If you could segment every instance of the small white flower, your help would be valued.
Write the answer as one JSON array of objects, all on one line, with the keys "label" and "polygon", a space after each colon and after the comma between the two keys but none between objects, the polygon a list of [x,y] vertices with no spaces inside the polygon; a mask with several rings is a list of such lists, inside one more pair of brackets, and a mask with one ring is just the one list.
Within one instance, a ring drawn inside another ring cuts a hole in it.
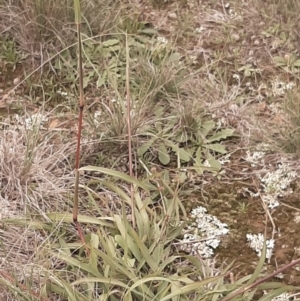
[{"label": "small white flower", "polygon": [[211,166],[208,160],[205,160],[203,164],[204,167],[211,167]]},{"label": "small white flower", "polygon": [[158,42],[162,44],[166,44],[164,45],[168,44],[168,40],[164,37],[162,36],[158,36],[157,39]]},{"label": "small white flower", "polygon": [[286,91],[289,90],[293,89],[295,87],[295,83],[293,82],[285,83],[276,79],[272,82],[271,81],[271,86],[272,92],[274,96],[279,96],[285,94]]},{"label": "small white flower", "polygon": [[251,166],[253,167],[259,165],[261,163],[261,159],[265,156],[265,152],[261,151],[254,151],[252,154],[249,150],[247,151],[246,152],[246,156],[245,160],[250,163]]},{"label": "small white flower", "polygon": [[201,26],[199,28],[198,26],[195,30],[195,33],[199,33],[198,34],[203,32],[204,30],[205,32],[205,28]]},{"label": "small white flower", "polygon": [[[260,258],[264,243],[264,238],[263,234],[259,233],[258,235],[256,234],[247,234],[246,237],[250,247],[251,248],[256,251],[257,254]],[[274,247],[274,240],[272,239],[268,240],[266,240],[266,258],[269,259],[271,258]]]}]

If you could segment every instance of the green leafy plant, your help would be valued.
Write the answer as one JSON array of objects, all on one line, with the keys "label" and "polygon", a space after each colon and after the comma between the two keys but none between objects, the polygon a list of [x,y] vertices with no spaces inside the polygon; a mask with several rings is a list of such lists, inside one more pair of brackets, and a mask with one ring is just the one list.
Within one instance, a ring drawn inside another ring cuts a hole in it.
[{"label": "green leafy plant", "polygon": [[[197,172],[202,173],[204,169],[218,171],[221,169],[221,165],[215,157],[215,154],[225,154],[226,150],[223,144],[219,143],[223,140],[233,135],[234,130],[230,129],[226,129],[216,130],[216,125],[214,121],[203,121],[201,124],[201,119],[193,119],[194,125],[181,129],[177,132],[175,138],[172,134],[175,126],[179,119],[175,118],[170,120],[165,124],[157,124],[156,135],[153,133],[149,133],[150,139],[139,147],[138,152],[139,157],[143,157],[147,152],[157,150],[159,160],[162,164],[167,165],[171,162],[171,156],[175,156],[177,162],[187,163],[191,161],[193,162],[193,166]],[[204,161],[208,159],[209,166],[204,167]]]},{"label": "green leafy plant", "polygon": [[273,59],[275,63],[277,66],[282,68],[287,72],[297,72],[299,67],[300,67],[300,59],[299,59],[293,54],[291,55],[287,55],[283,57],[277,56],[273,57]]},{"label": "green leafy plant", "polygon": [[246,65],[241,67],[241,68],[238,69],[239,72],[243,72],[243,73],[245,77],[249,77],[257,73],[260,73],[260,71],[257,67],[256,69],[252,64],[246,64]]},{"label": "green leafy plant", "polygon": [[5,65],[9,65],[12,69],[12,71],[14,71],[18,63],[23,59],[24,59],[24,55],[21,55],[17,49],[15,40],[11,39],[7,36],[5,36],[0,39],[0,58],[4,60]]}]

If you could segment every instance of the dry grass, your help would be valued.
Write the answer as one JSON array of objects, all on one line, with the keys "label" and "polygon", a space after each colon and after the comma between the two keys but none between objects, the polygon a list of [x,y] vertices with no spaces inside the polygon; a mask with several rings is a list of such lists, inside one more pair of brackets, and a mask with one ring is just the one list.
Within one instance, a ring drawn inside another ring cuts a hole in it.
[{"label": "dry grass", "polygon": [[[282,146],[292,152],[299,152],[299,99],[297,89],[279,96],[273,92],[272,83],[277,77],[286,82],[293,80],[298,83],[298,72],[282,70],[274,62],[274,57],[297,52],[299,36],[290,29],[298,27],[300,6],[297,1],[261,1],[252,0],[247,3],[232,1],[228,9],[219,2],[200,4],[196,1],[188,1],[188,6],[180,0],[162,7],[148,5],[147,10],[137,6],[132,10],[144,12],[138,17],[150,22],[168,39],[172,49],[180,52],[182,67],[177,60],[176,65],[167,63],[168,56],[157,57],[158,63],[151,61],[153,54],[147,55],[134,54],[137,58],[131,67],[132,100],[136,104],[133,119],[133,130],[136,144],[143,140],[146,133],[153,130],[154,126],[167,119],[179,118],[168,137],[173,138],[181,126],[193,131],[194,119],[210,116],[224,127],[234,127],[241,138],[236,148],[252,146],[256,141],[266,141],[278,146],[273,140],[283,133]],[[56,132],[32,131],[9,126],[0,132],[0,177],[1,181],[0,214],[1,219],[28,216],[33,213],[41,214],[46,219],[45,213],[54,211],[63,212],[70,211],[73,190],[72,155],[74,151],[74,141],[68,140]],[[19,2],[0,0],[0,32],[14,36],[19,48],[39,64],[60,50],[68,47],[75,42],[71,0],[64,7],[59,0],[44,2],[25,0]],[[95,156],[109,168],[115,164],[122,170],[121,151],[126,153],[126,122],[124,118],[124,88],[115,78],[115,74],[111,74],[105,89],[91,89],[90,121],[85,128],[86,138],[96,139],[94,151],[97,155],[86,152],[84,162],[95,161]],[[0,229],[1,241],[1,270],[20,282],[32,281],[34,290],[42,291],[47,279],[45,271],[55,269],[55,263],[47,259],[45,250],[59,237],[49,240],[52,234],[57,235],[57,229],[35,230],[11,226]],[[116,1],[101,1],[97,3],[85,0],[83,5],[85,18],[84,35],[90,37],[115,32],[125,28],[135,33],[139,30],[137,19],[129,22],[124,12],[129,8]],[[116,196],[102,188],[99,192],[101,203],[106,205],[106,212],[117,211]],[[270,103],[278,103],[287,110],[283,119],[271,108]],[[82,208],[88,214],[100,214],[103,208],[93,209],[88,202]],[[93,117],[96,110],[101,110],[100,124],[95,124]],[[278,132],[278,122],[287,126],[287,131]],[[16,300],[11,294],[0,298],[10,300]],[[187,70],[183,70],[187,61],[190,65]],[[174,11],[178,19],[169,14]],[[154,110],[162,108],[159,114]],[[245,74],[248,67],[250,74]],[[186,73],[193,75],[188,78]],[[100,138],[103,143],[99,146]]]},{"label": "dry grass", "polygon": [[[66,155],[72,152],[74,147],[73,143],[69,142],[57,145],[52,134],[48,135],[43,135],[40,133],[34,133],[30,131],[8,128],[2,132],[2,137],[0,146],[1,150],[1,167],[0,171],[2,188],[1,193],[1,199],[4,204],[10,199],[9,206],[5,211],[10,212],[14,212],[18,207],[25,215],[28,208],[35,209],[38,213],[65,208],[69,202],[68,198],[71,188],[73,177],[71,173],[72,169]],[[6,212],[2,212],[3,217]]]},{"label": "dry grass", "polygon": [[[8,33],[13,36],[21,50],[30,55],[30,61],[37,64],[41,64],[62,49],[76,43],[76,36],[73,12],[73,0],[64,1],[63,6],[59,0],[52,0],[47,2],[32,0],[22,0],[17,2],[12,0],[6,1],[2,0],[0,3],[0,10],[1,14],[0,23],[0,30],[1,34]],[[83,9],[82,13],[84,22],[83,29],[83,34],[89,37],[100,34],[105,35],[108,31],[115,30],[118,23],[118,18],[120,11],[120,6],[118,1],[104,0],[96,2],[88,0],[84,0],[82,4]]]}]

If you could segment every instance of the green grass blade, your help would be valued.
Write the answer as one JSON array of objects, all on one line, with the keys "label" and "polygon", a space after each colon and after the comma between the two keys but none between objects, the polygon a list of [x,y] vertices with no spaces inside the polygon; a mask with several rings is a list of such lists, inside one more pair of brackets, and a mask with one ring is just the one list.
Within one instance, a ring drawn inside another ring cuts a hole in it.
[{"label": "green grass blade", "polygon": [[84,283],[89,283],[87,282],[94,283],[101,283],[106,284],[119,286],[125,289],[129,288],[128,287],[127,285],[120,281],[116,279],[103,277],[88,277],[84,278],[77,280],[72,283],[72,285],[76,285]]},{"label": "green grass blade", "polygon": [[139,248],[143,256],[143,257],[149,265],[153,272],[155,272],[157,271],[159,266],[158,267],[159,262],[156,262],[152,256],[151,256],[149,251],[138,235],[130,225],[128,225],[129,234],[132,238]]},{"label": "green grass blade", "polygon": [[118,178],[129,183],[134,184],[139,187],[142,188],[147,191],[147,186],[143,183],[140,181],[139,181],[133,177],[131,177],[126,174],[122,172],[121,172],[106,168],[94,166],[85,166],[87,167],[82,167],[78,170],[83,171],[92,171],[101,172],[108,175]]},{"label": "green grass blade", "polygon": [[50,251],[50,255],[51,254],[57,258],[58,258],[64,261],[68,264],[81,270],[91,274],[95,276],[96,277],[102,277],[97,268],[97,267],[92,266],[89,264],[88,264],[81,262],[75,258],[68,255],[66,255],[61,252],[56,252]]},{"label": "green grass blade", "polygon": [[75,20],[76,24],[82,23],[81,22],[81,13],[80,0],[74,0],[74,4]]},{"label": "green grass blade", "polygon": [[[78,215],[78,221],[80,221],[82,223],[92,224],[104,226],[110,228],[115,228],[112,223],[107,222],[106,220],[112,220],[112,218],[106,217],[95,218],[90,216]],[[69,223],[73,221],[73,217],[72,214],[58,213],[49,213],[51,214],[47,214],[48,218],[52,220],[54,222],[64,222]]]},{"label": "green grass blade", "polygon": [[209,278],[203,280],[188,284],[174,291],[168,295],[162,298],[160,301],[164,301],[169,300],[177,296],[181,296],[180,295],[192,293],[196,291],[202,290],[202,287],[219,279],[224,276],[222,275],[218,276]]},{"label": "green grass blade", "polygon": [[288,293],[286,292],[291,291],[295,288],[292,286],[286,286],[279,288],[272,291],[268,293],[259,299],[259,301],[269,301],[275,299],[275,297],[276,297],[284,293]]}]

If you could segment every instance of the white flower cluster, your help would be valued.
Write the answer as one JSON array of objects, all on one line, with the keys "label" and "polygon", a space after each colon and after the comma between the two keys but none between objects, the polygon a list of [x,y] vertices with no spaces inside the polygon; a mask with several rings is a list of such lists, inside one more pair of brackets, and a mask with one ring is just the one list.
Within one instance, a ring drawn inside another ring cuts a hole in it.
[{"label": "white flower cluster", "polygon": [[290,90],[295,87],[295,83],[293,82],[285,83],[276,79],[271,83],[271,87],[273,95],[276,96],[284,95],[287,90]]},{"label": "white flower cluster", "polygon": [[36,114],[32,114],[29,116],[31,117],[25,118],[25,116],[21,116],[16,114],[14,117],[18,124],[25,128],[27,130],[32,130],[37,127],[38,129],[41,125],[42,126],[48,121],[48,117],[46,115],[39,113],[34,113]]},{"label": "white flower cluster", "polygon": [[274,194],[274,193],[279,196],[284,196],[286,192],[286,190],[292,181],[297,177],[297,173],[293,171],[290,171],[288,166],[283,164],[280,164],[275,172],[268,172],[264,177],[260,177],[260,179],[263,184],[265,192]]},{"label": "white flower cluster", "polygon": [[94,123],[97,127],[98,126],[101,124],[100,119],[101,115],[101,111],[97,111],[95,112],[94,113],[94,119],[93,117]]},{"label": "white flower cluster", "polygon": [[165,37],[161,36],[158,36],[157,39],[152,46],[152,51],[160,51],[166,49],[167,46],[169,42],[168,41]]},{"label": "white flower cluster", "polygon": [[200,206],[192,210],[191,215],[192,223],[187,229],[183,239],[181,242],[181,250],[182,250],[191,254],[199,254],[201,257],[206,258],[213,256],[213,249],[215,249],[219,246],[220,242],[219,237],[228,233],[228,228],[227,224],[220,222],[216,217],[206,213],[207,211],[204,207]]},{"label": "white flower cluster", "polygon": [[265,156],[265,152],[261,151],[256,151],[252,153],[248,150],[246,153],[246,157],[245,160],[250,163],[251,166],[254,167],[258,165],[261,161],[261,159]]},{"label": "white flower cluster", "polygon": [[[283,293],[271,299],[271,301],[291,301],[295,299],[296,298],[288,293]],[[267,293],[266,291],[265,293]]]},{"label": "white flower cluster", "polygon": [[[284,164],[280,164],[275,171],[268,172],[263,176],[259,176],[260,183],[263,189],[262,193],[258,192],[257,194],[249,193],[254,197],[261,196],[263,203],[267,204],[268,208],[273,209],[279,206],[278,198],[286,195],[292,192],[292,190],[288,188],[291,183],[297,176],[296,172],[290,170],[288,166]],[[266,165],[263,159],[267,150],[267,145],[262,144],[257,146],[257,150],[253,152],[247,151],[245,160],[253,167],[260,165]]]},{"label": "white flower cluster", "polygon": [[[266,173],[263,177],[260,177],[260,182],[263,187],[264,191],[267,195],[265,198],[266,202],[271,209],[272,204],[275,204],[273,199],[277,200],[277,198],[285,195],[292,192],[292,189],[288,190],[288,188],[291,183],[297,176],[296,172],[290,171],[288,166],[280,163],[277,170],[270,172]],[[277,206],[280,204],[278,202]]]},{"label": "white flower cluster", "polygon": [[262,201],[266,204],[267,204],[268,208],[273,209],[279,206],[280,205],[279,201],[278,201],[276,196],[273,195],[263,194],[261,196]]},{"label": "white flower cluster", "polygon": [[262,196],[262,200],[267,204],[269,208],[273,209],[279,206],[278,197],[282,197],[292,192],[292,190],[288,188],[292,181],[297,177],[297,173],[294,171],[290,171],[288,165],[280,164],[276,170],[271,172],[266,173],[263,177],[260,176],[259,178],[265,194]]},{"label": "white flower cluster", "polygon": [[[246,235],[247,241],[248,241],[251,248],[256,251],[256,252],[259,257],[261,256],[261,252],[263,248],[264,242],[264,238],[263,234],[259,233],[258,235],[256,234],[248,234]],[[274,247],[274,240],[272,239],[268,240],[266,240],[266,258],[269,259],[271,258]]]}]

